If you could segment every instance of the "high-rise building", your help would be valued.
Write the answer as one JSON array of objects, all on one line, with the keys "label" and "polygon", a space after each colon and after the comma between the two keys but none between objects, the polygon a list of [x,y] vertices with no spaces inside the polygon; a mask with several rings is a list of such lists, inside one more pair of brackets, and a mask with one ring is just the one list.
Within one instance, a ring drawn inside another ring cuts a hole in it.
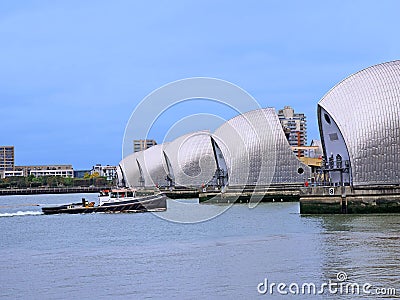
[{"label": "high-rise building", "polygon": [[[294,147],[299,146],[305,146],[307,143],[307,135],[306,116],[302,113],[295,113],[293,108],[289,106],[286,106],[278,111],[278,116],[284,131],[287,139],[290,145]],[[303,151],[301,150],[293,149],[294,153],[298,156],[304,156]]]},{"label": "high-rise building", "polygon": [[15,164],[14,157],[14,146],[0,146],[0,171],[13,171],[14,169],[14,162]]},{"label": "high-rise building", "polygon": [[146,139],[142,140],[134,140],[133,142],[134,148],[134,152],[137,152],[145,150],[155,145],[157,145],[157,143],[155,140],[149,139]]}]

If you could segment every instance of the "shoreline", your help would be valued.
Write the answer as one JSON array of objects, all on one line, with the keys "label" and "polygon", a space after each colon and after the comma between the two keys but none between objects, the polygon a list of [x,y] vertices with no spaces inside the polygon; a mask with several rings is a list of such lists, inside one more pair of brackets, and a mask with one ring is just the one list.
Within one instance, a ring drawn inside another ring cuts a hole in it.
[{"label": "shoreline", "polygon": [[62,194],[85,193],[97,193],[101,191],[99,190],[106,189],[110,187],[100,187],[53,187],[33,188],[20,188],[4,189],[0,189],[0,196],[19,195],[27,195],[48,194]]}]

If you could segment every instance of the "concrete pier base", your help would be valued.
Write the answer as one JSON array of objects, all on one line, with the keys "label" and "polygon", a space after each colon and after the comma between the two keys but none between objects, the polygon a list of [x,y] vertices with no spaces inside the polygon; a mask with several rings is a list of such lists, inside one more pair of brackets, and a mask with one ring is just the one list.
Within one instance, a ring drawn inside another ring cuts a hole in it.
[{"label": "concrete pier base", "polygon": [[249,203],[250,201],[254,203],[259,202],[294,202],[299,201],[300,195],[299,186],[291,185],[280,185],[282,186],[264,187],[232,187],[226,188],[224,192],[217,190],[204,190],[199,193],[199,203],[208,203],[213,204],[217,203],[221,204],[226,203]]},{"label": "concrete pier base", "polygon": [[321,187],[301,188],[300,193],[300,214],[337,214],[344,213],[355,214],[378,213],[400,213],[400,186],[354,187],[347,186],[345,187]]},{"label": "concrete pier base", "polygon": [[199,190],[195,188],[171,188],[173,189],[165,188],[160,188],[159,191],[165,194],[168,198],[173,199],[185,199],[198,198],[199,196]]}]

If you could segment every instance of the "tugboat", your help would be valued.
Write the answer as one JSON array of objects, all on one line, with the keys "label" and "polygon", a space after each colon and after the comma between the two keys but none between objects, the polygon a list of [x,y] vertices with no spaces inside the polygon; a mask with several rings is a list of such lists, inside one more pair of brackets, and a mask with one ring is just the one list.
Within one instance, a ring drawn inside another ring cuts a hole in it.
[{"label": "tugboat", "polygon": [[122,189],[101,190],[98,198],[99,202],[97,206],[94,202],[89,202],[84,198],[82,198],[82,202],[68,204],[52,207],[43,207],[42,211],[45,215],[54,214],[69,214],[92,213],[98,212],[109,213],[123,213],[136,212],[159,211],[165,211],[167,208],[166,201],[166,197],[163,193],[141,196],[137,196],[137,191],[132,189]]}]

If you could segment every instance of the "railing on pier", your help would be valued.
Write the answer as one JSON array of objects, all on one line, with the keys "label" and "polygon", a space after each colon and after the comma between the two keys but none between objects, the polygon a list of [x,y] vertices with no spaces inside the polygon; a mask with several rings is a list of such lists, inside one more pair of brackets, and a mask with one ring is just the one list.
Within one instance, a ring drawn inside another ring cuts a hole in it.
[{"label": "railing on pier", "polygon": [[[351,185],[351,168],[350,161],[342,159],[341,155],[337,154],[335,160],[332,154],[327,161],[324,157],[322,158],[321,167],[317,168],[316,172],[315,185],[318,186],[340,186]],[[339,173],[339,181],[337,182],[332,181],[333,174]],[[348,180],[344,180],[343,174],[348,174]]]}]

